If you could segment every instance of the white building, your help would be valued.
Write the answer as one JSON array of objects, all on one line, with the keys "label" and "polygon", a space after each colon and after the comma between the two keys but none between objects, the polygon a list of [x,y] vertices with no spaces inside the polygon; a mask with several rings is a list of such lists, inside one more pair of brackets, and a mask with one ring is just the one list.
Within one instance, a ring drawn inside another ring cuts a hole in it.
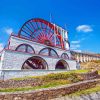
[{"label": "white building", "polygon": [[[26,76],[31,75],[41,75],[53,72],[58,72],[59,70],[57,69],[60,69],[64,71],[71,70],[76,70],[76,61],[72,59],[69,47],[68,36],[67,31],[58,26],[47,21],[42,19],[36,18],[37,19],[32,19],[26,22],[25,23],[21,28],[17,35],[13,34],[12,33],[9,39],[8,44],[4,49],[2,52],[1,59],[0,63],[1,77],[2,78],[8,79],[9,78]],[[28,70],[25,70],[26,69]]]}]

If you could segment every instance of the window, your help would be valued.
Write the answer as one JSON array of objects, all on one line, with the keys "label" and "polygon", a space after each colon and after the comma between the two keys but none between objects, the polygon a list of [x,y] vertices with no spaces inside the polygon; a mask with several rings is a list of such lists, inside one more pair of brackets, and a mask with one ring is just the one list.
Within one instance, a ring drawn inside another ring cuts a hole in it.
[{"label": "window", "polygon": [[42,49],[39,53],[39,54],[49,56],[55,57],[59,57],[57,53],[54,49],[50,48],[46,48]]},{"label": "window", "polygon": [[64,53],[60,56],[65,59],[69,59],[69,55],[68,57],[67,53]]},{"label": "window", "polygon": [[19,45],[16,49],[16,51],[18,51],[30,53],[35,53],[34,49],[32,48],[33,47],[27,44],[23,44]]}]

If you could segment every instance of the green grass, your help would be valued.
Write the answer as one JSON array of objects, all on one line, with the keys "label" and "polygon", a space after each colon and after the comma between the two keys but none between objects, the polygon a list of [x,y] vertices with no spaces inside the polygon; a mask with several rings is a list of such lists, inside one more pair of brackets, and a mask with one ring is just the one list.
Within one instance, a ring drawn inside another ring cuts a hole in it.
[{"label": "green grass", "polygon": [[31,87],[33,86],[26,87],[16,88],[10,88],[0,89],[0,92],[10,92],[23,91],[35,90],[45,88],[55,87],[58,86],[70,84],[71,83],[67,80],[54,80],[51,82],[52,81],[48,82],[47,81],[44,85],[38,86],[33,87],[35,86]]},{"label": "green grass", "polygon": [[98,74],[100,75],[100,70],[98,70]]},{"label": "green grass", "polygon": [[79,91],[76,92],[69,95],[70,96],[74,96],[72,95],[77,96],[89,94],[100,91],[100,85],[95,86],[97,87],[92,88]]},{"label": "green grass", "polygon": [[[66,80],[59,80],[61,81],[56,80],[55,81],[49,82],[41,86],[31,87],[17,88],[10,88],[4,89],[0,89],[0,92],[10,92],[23,91],[36,90],[46,88],[54,87],[63,85],[67,85],[68,83],[68,81]],[[100,85],[95,86],[97,87],[92,88],[79,91],[78,91],[74,93],[68,95],[70,96],[78,96],[92,93],[99,91],[100,91]]]},{"label": "green grass", "polygon": [[74,71],[70,71],[58,73],[52,73],[47,75],[39,76],[29,76],[17,78],[13,78],[12,80],[23,80],[31,78],[40,79],[50,79],[48,80],[53,79],[59,78],[60,79],[61,79],[65,77],[66,79],[68,75],[75,73],[86,73],[90,71],[88,70],[72,70]]},{"label": "green grass", "polygon": [[75,70],[70,72],[79,73],[86,73],[90,71],[88,70]]},{"label": "green grass", "polygon": [[23,91],[33,90],[45,88],[54,87],[61,85],[65,85],[75,83],[73,82],[78,82],[82,80],[80,76],[79,78],[76,73],[86,73],[89,71],[87,70],[75,70],[73,71],[64,72],[58,73],[52,73],[47,75],[39,76],[33,76],[27,77],[17,78],[11,79],[17,81],[24,80],[28,79],[26,80],[33,78],[34,79],[41,80],[41,81],[43,84],[39,86],[27,86],[29,87],[25,86],[27,87],[15,88],[5,88],[7,89],[3,88],[5,89],[0,89],[0,92],[8,92]]}]

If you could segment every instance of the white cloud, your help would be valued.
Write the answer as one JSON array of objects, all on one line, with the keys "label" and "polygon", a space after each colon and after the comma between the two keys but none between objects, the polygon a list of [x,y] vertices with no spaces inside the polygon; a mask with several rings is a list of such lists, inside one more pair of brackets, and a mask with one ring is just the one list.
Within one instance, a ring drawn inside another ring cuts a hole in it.
[{"label": "white cloud", "polygon": [[71,41],[71,48],[72,50],[77,49],[80,47],[80,41],[78,40],[76,41]]},{"label": "white cloud", "polygon": [[80,25],[75,29],[79,32],[92,32],[93,30],[91,26],[89,25]]},{"label": "white cloud", "polygon": [[81,52],[80,47],[80,42],[82,41],[78,40],[75,40],[77,41],[71,41],[71,47],[70,45],[71,50],[78,52]]},{"label": "white cloud", "polygon": [[81,42],[79,40],[77,41],[71,41],[72,44],[76,44]]},{"label": "white cloud", "polygon": [[72,51],[78,52],[82,52],[82,50],[74,50]]},{"label": "white cloud", "polygon": [[3,43],[0,43],[0,51],[3,50],[4,46],[3,47]]},{"label": "white cloud", "polygon": [[72,51],[73,50],[80,48],[80,44],[72,44],[71,47]]},{"label": "white cloud", "polygon": [[7,28],[3,28],[3,31],[9,35],[13,32],[13,29],[11,28],[5,27]]}]

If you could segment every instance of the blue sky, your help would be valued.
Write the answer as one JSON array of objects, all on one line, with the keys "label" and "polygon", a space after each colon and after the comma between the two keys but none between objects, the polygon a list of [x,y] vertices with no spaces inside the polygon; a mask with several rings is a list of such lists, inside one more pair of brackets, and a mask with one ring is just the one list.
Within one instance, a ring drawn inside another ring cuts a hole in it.
[{"label": "blue sky", "polygon": [[32,18],[42,18],[49,21],[50,19],[50,12],[52,15],[52,22],[53,22],[60,26],[65,27],[65,23],[67,26],[67,28],[69,32],[69,38],[71,45],[71,49],[76,50],[88,51],[93,52],[100,53],[100,0],[0,0],[0,48],[1,50],[6,43],[11,32],[17,33],[20,28],[23,24],[24,22]]}]

